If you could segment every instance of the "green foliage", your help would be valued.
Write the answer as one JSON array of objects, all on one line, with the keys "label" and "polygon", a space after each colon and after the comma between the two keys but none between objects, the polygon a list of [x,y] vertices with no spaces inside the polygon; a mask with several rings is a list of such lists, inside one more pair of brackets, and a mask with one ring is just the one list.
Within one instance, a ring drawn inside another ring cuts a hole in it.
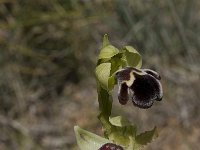
[{"label": "green foliage", "polygon": [[81,150],[97,150],[104,144],[109,142],[110,141],[106,139],[96,135],[92,133],[82,129],[80,127],[76,126],[74,128],[76,134],[76,138],[79,146]]},{"label": "green foliage", "polygon": [[98,84],[100,83],[97,83],[98,87],[97,88],[98,92],[98,96],[99,108],[102,113],[106,115],[104,115],[108,120],[108,118],[111,114],[112,104],[112,99],[111,95],[106,91],[108,90],[106,90],[99,85]]},{"label": "green foliage", "polygon": [[[95,73],[96,73],[97,86],[98,98],[100,113],[98,117],[102,124],[104,129],[104,134],[107,139],[110,143],[112,142],[123,147],[128,150],[138,150],[150,142],[157,136],[156,128],[150,131],[147,131],[138,135],[137,134],[137,127],[131,123],[125,118],[121,116],[111,117],[112,111],[112,96],[111,92],[116,84],[115,73],[120,69],[129,66],[139,68],[141,67],[142,63],[141,55],[134,48],[130,46],[126,46],[122,49],[118,49],[111,45],[108,39],[108,35],[105,35],[103,41],[103,45],[99,55],[99,59],[97,64]],[[98,145],[97,149],[100,147],[101,140],[106,141],[95,135],[82,130],[76,130],[79,129],[77,126],[75,130],[78,143],[81,149],[92,149],[88,147],[92,142],[91,147]]]}]

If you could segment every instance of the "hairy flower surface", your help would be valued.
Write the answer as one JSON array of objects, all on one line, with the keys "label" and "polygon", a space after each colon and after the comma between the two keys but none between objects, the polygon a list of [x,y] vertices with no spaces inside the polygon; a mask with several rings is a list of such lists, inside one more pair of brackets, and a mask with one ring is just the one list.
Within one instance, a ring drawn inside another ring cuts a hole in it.
[{"label": "hairy flower surface", "polygon": [[159,74],[156,72],[152,70],[148,69],[137,69],[133,67],[125,67],[127,68],[121,70],[116,73],[117,80],[119,86],[118,97],[120,104],[125,105],[129,99],[129,97],[131,98],[134,105],[140,108],[148,108],[152,106],[155,100],[157,101],[161,101],[163,96],[163,92],[161,83],[160,82],[161,78]]}]

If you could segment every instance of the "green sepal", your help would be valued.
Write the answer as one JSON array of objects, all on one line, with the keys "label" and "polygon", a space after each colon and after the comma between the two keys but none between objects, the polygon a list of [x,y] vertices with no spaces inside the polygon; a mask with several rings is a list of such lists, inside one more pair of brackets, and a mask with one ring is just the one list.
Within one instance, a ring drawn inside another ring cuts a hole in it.
[{"label": "green sepal", "polygon": [[103,48],[111,44],[110,43],[110,42],[107,34],[105,34],[103,38],[103,47],[102,45]]},{"label": "green sepal", "polygon": [[100,50],[100,53],[98,59],[108,59],[108,60],[112,58],[114,56],[119,53],[119,50],[115,47],[113,45],[109,45],[105,47]]},{"label": "green sepal", "polygon": [[97,80],[104,89],[108,90],[108,80],[110,76],[111,67],[111,63],[103,63],[101,64],[96,67],[96,71],[95,71],[97,79]]},{"label": "green sepal", "polygon": [[110,42],[108,38],[108,36],[106,33],[103,38],[103,45],[101,51],[100,49],[100,53],[98,59],[98,64],[100,64],[100,60],[102,62],[106,62],[110,60],[111,58],[119,53],[119,49],[118,49],[112,45],[111,46]]},{"label": "green sepal", "polygon": [[103,145],[107,143],[111,143],[112,142],[107,139],[103,138],[97,135],[82,129],[80,127],[76,126],[75,125],[74,129],[76,137],[77,142],[80,149],[83,150],[97,150]]}]

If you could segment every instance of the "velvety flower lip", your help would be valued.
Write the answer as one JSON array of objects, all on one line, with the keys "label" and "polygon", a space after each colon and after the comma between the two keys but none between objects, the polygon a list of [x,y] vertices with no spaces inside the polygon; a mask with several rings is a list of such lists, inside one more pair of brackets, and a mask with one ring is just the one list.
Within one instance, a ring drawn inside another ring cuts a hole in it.
[{"label": "velvety flower lip", "polygon": [[107,143],[105,144],[100,148],[98,149],[101,150],[124,150],[121,146],[111,143]]},{"label": "velvety flower lip", "polygon": [[160,82],[161,78],[159,74],[156,72],[152,70],[148,69],[138,69],[131,67],[127,67],[127,68],[120,70],[116,75],[118,82],[119,87],[118,96],[119,101],[123,106],[124,104],[125,106],[130,96],[134,105],[140,108],[148,108],[152,106],[155,100],[158,101],[162,100],[163,94],[162,86]]},{"label": "velvety flower lip", "polygon": [[130,80],[130,74],[132,70],[132,68],[131,67],[127,67],[127,68],[121,70],[116,73],[116,78],[117,76],[118,83],[121,82]]},{"label": "velvety flower lip", "polygon": [[118,97],[120,104],[125,105],[128,101],[129,97],[128,90],[128,86],[124,83],[122,83],[119,87]]},{"label": "velvety flower lip", "polygon": [[135,73],[134,72],[135,80],[132,85],[129,89],[133,91],[134,93],[132,97],[132,100],[133,104],[141,108],[148,108],[152,106],[155,100],[160,100],[162,97],[161,86],[159,80],[156,79],[156,78],[149,74],[143,75],[139,75]]},{"label": "velvety flower lip", "polygon": [[161,76],[156,72],[150,69],[141,69],[144,71],[148,74],[153,76],[154,77],[159,80],[161,80]]}]

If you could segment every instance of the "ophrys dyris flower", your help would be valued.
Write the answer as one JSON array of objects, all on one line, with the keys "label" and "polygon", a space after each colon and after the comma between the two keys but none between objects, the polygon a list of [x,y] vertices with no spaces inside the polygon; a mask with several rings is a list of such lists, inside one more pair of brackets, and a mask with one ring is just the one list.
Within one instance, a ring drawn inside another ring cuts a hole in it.
[{"label": "ophrys dyris flower", "polygon": [[133,67],[126,67],[116,73],[116,77],[119,85],[118,97],[120,104],[125,105],[129,99],[129,97],[131,98],[134,105],[140,108],[148,108],[152,106],[155,100],[157,101],[161,101],[163,96],[163,92],[161,83],[160,82],[161,78],[159,74],[156,72],[152,70],[148,69],[137,69]]}]

